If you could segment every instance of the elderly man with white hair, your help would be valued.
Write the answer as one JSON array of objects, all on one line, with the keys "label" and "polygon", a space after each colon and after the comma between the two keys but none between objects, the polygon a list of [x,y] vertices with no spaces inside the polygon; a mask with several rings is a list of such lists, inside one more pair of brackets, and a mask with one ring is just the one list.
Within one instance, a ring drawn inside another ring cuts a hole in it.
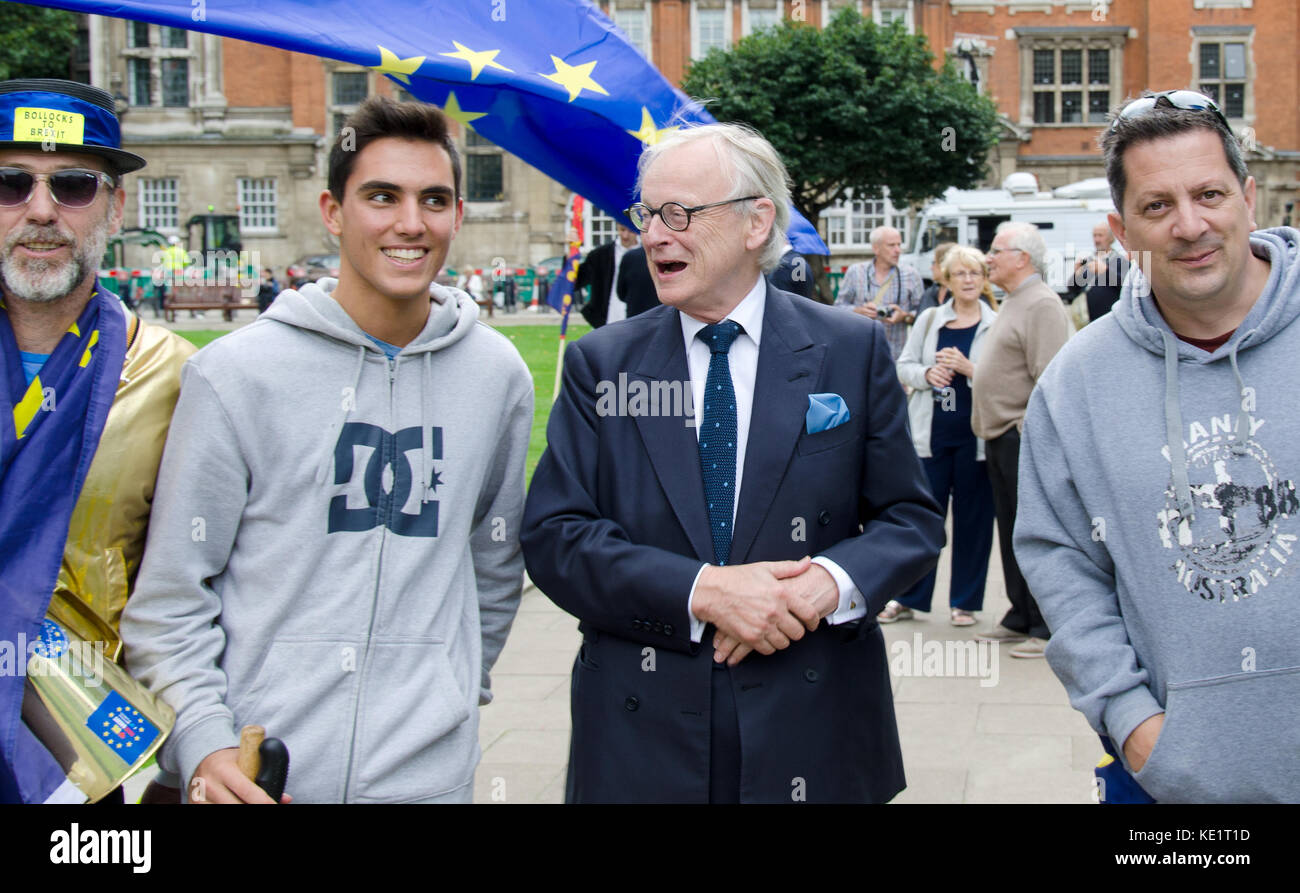
[{"label": "elderly man with white hair", "polygon": [[1051,360],[1068,339],[1073,327],[1063,302],[1042,278],[1045,243],[1037,227],[1029,223],[1007,222],[1000,225],[988,253],[989,279],[1007,293],[996,319],[985,338],[981,359],[972,381],[973,394],[971,424],[975,435],[986,442],[986,459],[993,491],[1005,585],[1011,608],[997,627],[976,637],[983,641],[1015,643],[1010,656],[1022,658],[1041,658],[1050,632],[1017,565],[1011,546],[1016,512],[1020,432],[1031,391]]},{"label": "elderly man with white hair", "polygon": [[913,269],[899,265],[902,248],[902,236],[896,228],[881,225],[870,232],[870,240],[874,254],[874,260],[852,265],[846,272],[835,304],[852,308],[855,312],[883,323],[892,356],[896,361],[907,341],[908,327],[916,318],[923,291],[922,279]]}]

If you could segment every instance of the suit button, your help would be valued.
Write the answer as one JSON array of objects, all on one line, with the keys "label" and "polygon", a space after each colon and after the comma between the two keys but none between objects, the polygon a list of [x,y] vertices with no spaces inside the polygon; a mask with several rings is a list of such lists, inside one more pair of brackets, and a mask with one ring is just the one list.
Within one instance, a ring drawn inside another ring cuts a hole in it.
[{"label": "suit button", "polygon": [[818,516],[818,521],[821,526],[826,526],[830,524],[831,518],[829,511],[823,509]]},{"label": "suit button", "polygon": [[818,681],[819,675],[816,670],[809,668],[804,671],[804,678],[810,683],[814,683]]},{"label": "suit button", "polygon": [[662,633],[663,629],[663,625],[661,621],[656,621],[653,628],[656,633]]},{"label": "suit button", "polygon": [[625,701],[625,709],[629,711],[636,711],[639,707],[639,700],[634,696],[629,696]]},{"label": "suit button", "polygon": [[664,635],[671,637],[673,634],[673,628],[671,624],[665,624],[663,631]]}]

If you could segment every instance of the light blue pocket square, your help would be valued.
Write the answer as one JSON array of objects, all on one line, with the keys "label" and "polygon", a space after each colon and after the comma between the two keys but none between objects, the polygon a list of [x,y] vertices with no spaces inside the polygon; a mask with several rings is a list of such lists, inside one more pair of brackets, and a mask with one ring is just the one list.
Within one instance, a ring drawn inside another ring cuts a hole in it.
[{"label": "light blue pocket square", "polygon": [[809,435],[829,430],[844,424],[850,417],[850,412],[842,397],[833,393],[809,394],[809,407],[806,414],[806,430]]}]

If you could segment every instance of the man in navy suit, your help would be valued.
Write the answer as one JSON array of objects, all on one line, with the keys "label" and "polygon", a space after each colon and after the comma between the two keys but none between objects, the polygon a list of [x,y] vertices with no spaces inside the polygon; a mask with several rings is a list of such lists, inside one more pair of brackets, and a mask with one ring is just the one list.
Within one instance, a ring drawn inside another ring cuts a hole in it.
[{"label": "man in navy suit", "polygon": [[584,638],[572,675],[572,733],[566,799],[570,802],[884,802],[905,786],[884,646],[874,615],[934,565],[943,543],[943,520],[911,444],[904,400],[882,327],[773,288],[763,278],[781,256],[790,207],[786,172],[770,143],[736,124],[677,131],[644,152],[638,177],[642,201],[627,211],[642,235],[662,306],[574,342],[565,357],[563,390],[549,417],[548,443],[527,498],[522,539],[529,574],[541,590],[580,621]]}]

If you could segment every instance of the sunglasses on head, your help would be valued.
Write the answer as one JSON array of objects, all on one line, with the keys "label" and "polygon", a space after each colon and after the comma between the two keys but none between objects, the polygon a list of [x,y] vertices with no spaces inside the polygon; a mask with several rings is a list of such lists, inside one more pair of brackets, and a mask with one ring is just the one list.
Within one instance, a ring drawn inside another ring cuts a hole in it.
[{"label": "sunglasses on head", "polygon": [[1120,120],[1138,117],[1149,113],[1158,107],[1171,108],[1192,111],[1209,111],[1213,113],[1228,132],[1232,134],[1232,128],[1214,100],[1199,92],[1187,90],[1171,90],[1158,93],[1152,96],[1142,97],[1131,102],[1120,111],[1110,125],[1111,129],[1115,128]]},{"label": "sunglasses on head", "polygon": [[83,169],[66,169],[47,174],[35,174],[22,168],[0,168],[0,206],[13,207],[26,204],[30,201],[37,181],[45,181],[56,204],[66,208],[84,208],[92,204],[97,196],[101,182],[110,189],[116,186],[114,178],[102,172]]}]

